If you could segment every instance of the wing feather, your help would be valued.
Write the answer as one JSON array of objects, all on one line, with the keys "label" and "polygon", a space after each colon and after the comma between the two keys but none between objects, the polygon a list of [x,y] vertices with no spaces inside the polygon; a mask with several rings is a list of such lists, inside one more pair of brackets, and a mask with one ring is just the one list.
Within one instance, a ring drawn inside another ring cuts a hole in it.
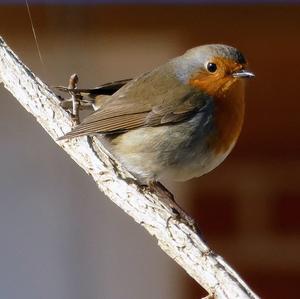
[{"label": "wing feather", "polygon": [[140,127],[143,125],[145,119],[146,113],[138,113],[140,114],[128,115],[124,115],[112,118],[91,122],[83,123],[77,126],[71,131],[58,139],[60,140],[87,135],[91,135],[96,133],[109,134],[115,133],[119,133]]},{"label": "wing feather", "polygon": [[[85,135],[99,133],[106,134],[119,133],[145,126],[157,126],[169,124],[174,124],[189,119],[205,107],[206,97],[201,93],[182,83],[173,75],[162,77],[159,68],[149,73],[145,74],[129,82],[122,87],[105,102],[101,108],[87,117],[76,127],[72,131],[59,139],[65,139]],[[170,67],[167,64],[163,67]],[[169,75],[173,70],[169,70]]]}]

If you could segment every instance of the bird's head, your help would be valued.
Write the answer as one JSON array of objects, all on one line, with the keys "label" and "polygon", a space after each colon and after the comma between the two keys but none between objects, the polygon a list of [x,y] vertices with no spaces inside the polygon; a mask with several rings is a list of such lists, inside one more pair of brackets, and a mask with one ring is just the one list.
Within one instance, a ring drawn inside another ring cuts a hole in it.
[{"label": "bird's head", "polygon": [[241,79],[254,77],[253,73],[247,70],[247,62],[242,53],[233,47],[219,44],[213,44],[197,47],[189,50],[181,57],[182,59],[178,65],[181,78],[189,85],[209,95],[221,97],[225,95],[234,86],[239,83],[242,83]]}]

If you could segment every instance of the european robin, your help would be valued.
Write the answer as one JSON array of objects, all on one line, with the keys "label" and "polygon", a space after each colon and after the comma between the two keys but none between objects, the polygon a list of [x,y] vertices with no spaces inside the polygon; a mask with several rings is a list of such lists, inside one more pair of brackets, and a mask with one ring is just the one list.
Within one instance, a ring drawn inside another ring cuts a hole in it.
[{"label": "european robin", "polygon": [[89,93],[83,96],[92,100],[97,110],[88,116],[70,132],[59,139],[64,139],[88,135],[103,134],[111,151],[142,184],[148,184],[165,178],[178,181],[184,181],[203,175],[216,167],[226,158],[233,148],[238,138],[243,124],[245,105],[244,99],[245,85],[244,79],[255,75],[246,69],[247,63],[242,53],[233,47],[219,44],[211,44],[194,48],[151,71],[143,74],[132,80],[127,80],[105,85],[93,90],[81,90]]}]

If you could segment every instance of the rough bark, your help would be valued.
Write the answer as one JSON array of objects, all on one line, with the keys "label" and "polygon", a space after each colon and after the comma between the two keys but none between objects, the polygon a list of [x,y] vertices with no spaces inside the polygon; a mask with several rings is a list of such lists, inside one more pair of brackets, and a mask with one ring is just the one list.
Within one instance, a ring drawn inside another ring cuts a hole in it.
[{"label": "rough bark", "polygon": [[85,137],[64,141],[57,142],[56,139],[69,131],[74,124],[69,114],[60,107],[58,97],[38,78],[26,67],[0,37],[0,80],[4,85],[27,111],[32,114],[60,147],[64,149],[75,162],[93,177],[99,188],[110,199],[142,226],[153,236],[157,239],[158,245],[209,293],[211,298],[258,298],[231,267],[219,256],[210,249],[196,232],[182,219],[175,218],[171,208],[166,202],[161,200],[163,194],[140,187],[134,178],[110,155],[97,138]]}]

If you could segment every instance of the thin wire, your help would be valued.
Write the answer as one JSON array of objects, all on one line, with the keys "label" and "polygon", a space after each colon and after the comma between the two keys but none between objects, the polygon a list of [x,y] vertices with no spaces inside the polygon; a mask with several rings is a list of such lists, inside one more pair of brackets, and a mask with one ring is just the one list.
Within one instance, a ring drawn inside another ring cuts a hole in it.
[{"label": "thin wire", "polygon": [[43,66],[43,67],[45,71],[45,64],[43,60],[39,46],[37,37],[34,26],[31,14],[29,5],[27,0],[25,0],[28,13],[30,21],[33,34],[35,41],[36,46],[40,60]]}]

